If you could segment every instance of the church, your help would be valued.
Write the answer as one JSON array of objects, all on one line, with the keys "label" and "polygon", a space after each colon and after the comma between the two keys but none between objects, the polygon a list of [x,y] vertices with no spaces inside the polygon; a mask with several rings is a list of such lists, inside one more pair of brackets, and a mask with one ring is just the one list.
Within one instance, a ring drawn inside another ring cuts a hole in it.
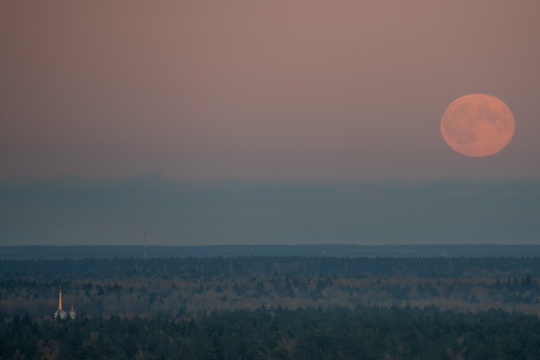
[{"label": "church", "polygon": [[68,313],[65,312],[62,307],[62,291],[60,288],[59,293],[58,308],[56,312],[54,314],[54,319],[60,320],[64,320],[68,315],[70,319],[74,320],[76,316],[76,313],[74,309],[72,304],[71,308]]}]

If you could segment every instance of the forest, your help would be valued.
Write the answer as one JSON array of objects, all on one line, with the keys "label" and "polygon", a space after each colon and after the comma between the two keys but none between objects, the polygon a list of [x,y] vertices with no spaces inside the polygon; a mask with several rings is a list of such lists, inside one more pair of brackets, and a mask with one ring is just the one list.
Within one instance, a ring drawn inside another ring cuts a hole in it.
[{"label": "forest", "polygon": [[[167,258],[57,259],[0,260],[0,358],[28,358],[65,359],[76,358],[175,359],[347,359],[368,358],[407,359],[540,358],[540,283],[540,259],[535,257],[407,257],[401,258],[269,256]],[[56,321],[52,316],[58,307],[58,295],[61,288],[64,310],[73,306],[77,313],[75,320]]]},{"label": "forest", "polygon": [[186,359],[375,359],[540,359],[540,320],[535,316],[509,313],[493,310],[475,313],[459,313],[452,311],[441,311],[433,306],[421,310],[408,307],[374,308],[360,307],[354,310],[337,308],[323,310],[310,308],[291,310],[280,308],[270,310],[266,309],[202,312],[189,316],[168,317],[160,315],[127,319],[115,315],[88,317],[75,321],[34,320],[30,316],[16,317],[9,321],[2,317],[0,325],[0,357],[6,359]]}]

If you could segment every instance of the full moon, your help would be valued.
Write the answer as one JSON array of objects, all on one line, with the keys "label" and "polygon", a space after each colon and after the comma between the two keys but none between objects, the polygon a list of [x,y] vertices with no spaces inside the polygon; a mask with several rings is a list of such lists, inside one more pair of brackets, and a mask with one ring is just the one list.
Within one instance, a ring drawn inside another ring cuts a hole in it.
[{"label": "full moon", "polygon": [[493,155],[502,150],[512,139],[515,129],[514,117],[506,104],[496,97],[483,94],[471,94],[459,98],[450,103],[443,114],[440,125],[443,138],[452,149],[461,154],[473,157],[483,157]]}]

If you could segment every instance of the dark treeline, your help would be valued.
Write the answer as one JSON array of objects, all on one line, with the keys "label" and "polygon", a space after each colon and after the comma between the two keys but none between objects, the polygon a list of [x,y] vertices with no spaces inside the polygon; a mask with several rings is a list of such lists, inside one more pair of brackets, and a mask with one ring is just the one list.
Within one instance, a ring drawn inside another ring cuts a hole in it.
[{"label": "dark treeline", "polygon": [[52,260],[0,260],[0,268],[2,279],[26,276],[36,280],[60,279],[69,281],[83,277],[105,278],[112,276],[119,278],[129,278],[138,276],[153,277],[181,276],[187,279],[193,279],[201,277],[265,274],[294,275],[323,275],[360,277],[368,275],[387,276],[414,276],[424,278],[470,277],[485,274],[491,276],[540,276],[540,258],[532,257],[515,258],[509,257],[449,258],[445,257],[433,258],[354,258],[332,257],[309,257],[291,256],[287,257],[249,256],[245,257],[181,258],[144,259],[140,258],[89,259],[75,260],[66,259]]},{"label": "dark treeline", "polygon": [[509,257],[540,256],[540,246],[536,245],[405,245],[358,245],[336,244],[310,244],[306,245],[222,245],[200,246],[144,246],[140,245],[120,246],[101,246],[97,245],[87,246],[0,246],[0,259],[60,259],[65,258],[74,259],[97,258],[129,258],[142,257],[144,253],[151,258],[157,258],[174,257],[178,258],[201,257],[215,257],[219,256],[228,257],[251,256],[300,256],[305,257],[318,256],[341,257],[412,257],[416,256],[425,257],[495,257],[504,256]]},{"label": "dark treeline", "polygon": [[353,310],[340,308],[323,310],[310,308],[293,310],[281,309],[268,310],[262,307],[254,310],[218,311],[210,313],[199,313],[189,317],[173,317],[155,316],[150,318],[86,317],[72,321],[36,320],[27,315],[10,319],[0,314],[0,358],[93,359],[255,359],[460,359],[540,359],[540,320],[536,317],[491,310],[477,313],[458,313],[451,311],[441,311],[433,306],[422,310],[410,308],[358,308]]}]

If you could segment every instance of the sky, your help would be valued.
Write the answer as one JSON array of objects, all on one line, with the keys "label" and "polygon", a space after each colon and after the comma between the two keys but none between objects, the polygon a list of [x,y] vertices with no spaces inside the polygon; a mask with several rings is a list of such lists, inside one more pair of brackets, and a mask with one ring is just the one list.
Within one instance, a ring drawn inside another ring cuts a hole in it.
[{"label": "sky", "polygon": [[[0,216],[0,245],[37,244],[140,244],[145,230],[154,244],[291,243],[334,243],[383,244],[424,243],[536,243],[540,241],[540,117],[540,3],[535,1],[183,1],[48,1],[0,2]],[[517,121],[514,137],[506,148],[491,157],[471,158],[452,151],[440,134],[440,119],[447,106],[458,97],[478,92],[498,97],[508,105]]]}]

